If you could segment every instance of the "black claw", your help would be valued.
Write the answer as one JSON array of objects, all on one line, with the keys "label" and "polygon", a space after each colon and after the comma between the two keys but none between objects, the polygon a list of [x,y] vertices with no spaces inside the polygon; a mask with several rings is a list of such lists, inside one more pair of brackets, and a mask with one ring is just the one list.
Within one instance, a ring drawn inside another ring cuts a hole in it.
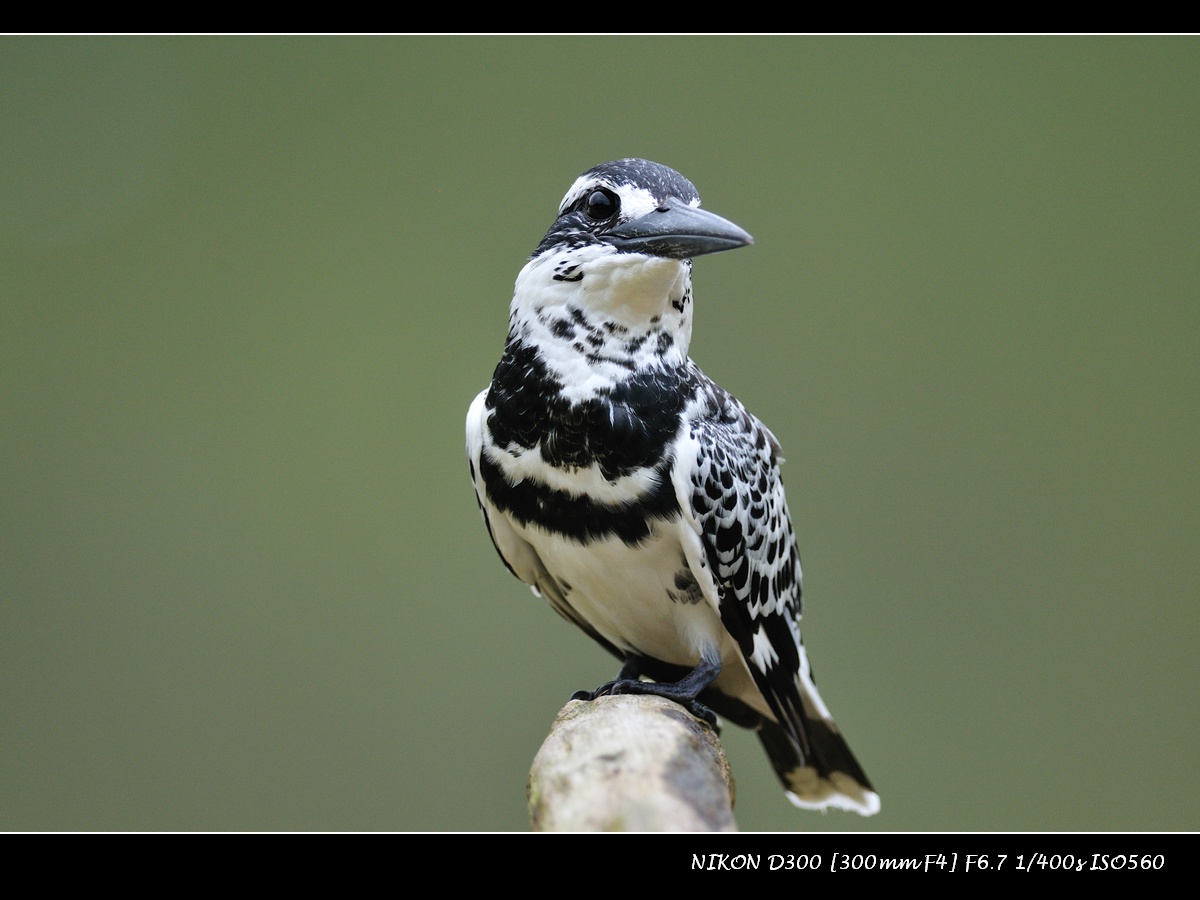
[{"label": "black claw", "polygon": [[575,692],[570,698],[570,700],[592,701],[600,697],[619,692],[620,691],[614,691],[614,687],[619,683],[619,679],[604,684],[591,691],[587,691],[583,690]]},{"label": "black claw", "polygon": [[692,715],[708,723],[719,735],[720,731],[716,714],[709,708],[698,701],[694,699],[690,701],[676,701],[681,703]]}]

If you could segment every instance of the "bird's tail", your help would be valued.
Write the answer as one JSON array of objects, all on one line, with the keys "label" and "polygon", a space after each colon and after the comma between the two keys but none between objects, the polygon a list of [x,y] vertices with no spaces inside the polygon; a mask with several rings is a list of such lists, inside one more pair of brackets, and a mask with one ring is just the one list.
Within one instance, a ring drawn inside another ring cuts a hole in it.
[{"label": "bird's tail", "polygon": [[880,809],[880,799],[833,722],[827,719],[801,714],[799,742],[786,727],[765,718],[757,731],[773,767],[786,790],[788,798],[798,807],[810,809],[837,808],[871,816]]}]

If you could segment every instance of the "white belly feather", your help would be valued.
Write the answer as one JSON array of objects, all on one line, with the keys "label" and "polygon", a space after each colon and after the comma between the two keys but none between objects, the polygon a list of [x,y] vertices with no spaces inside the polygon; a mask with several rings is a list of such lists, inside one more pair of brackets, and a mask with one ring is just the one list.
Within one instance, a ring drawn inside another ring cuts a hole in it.
[{"label": "white belly feather", "polygon": [[740,651],[720,620],[712,586],[701,584],[702,597],[688,601],[680,599],[676,579],[685,558],[683,544],[695,535],[679,520],[655,523],[650,538],[633,548],[618,538],[595,540],[585,546],[535,527],[510,524],[532,547],[551,576],[563,587],[566,601],[581,618],[618,649],[689,668],[696,666],[702,656],[717,651],[724,665],[715,685],[726,693],[739,698],[771,719],[773,715],[754,683]]}]

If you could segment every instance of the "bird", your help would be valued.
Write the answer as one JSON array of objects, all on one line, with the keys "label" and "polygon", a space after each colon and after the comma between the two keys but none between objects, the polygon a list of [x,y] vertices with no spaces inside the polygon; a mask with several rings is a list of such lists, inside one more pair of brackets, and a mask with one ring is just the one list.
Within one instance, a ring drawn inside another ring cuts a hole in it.
[{"label": "bird", "polygon": [[652,694],[673,700],[713,726],[723,719],[756,731],[789,800],[803,809],[841,809],[869,816],[880,810],[879,796],[841,735],[816,687],[800,631],[802,596],[800,557],[780,475],[781,445],[763,423],[706,375],[688,355],[693,323],[692,258],[752,245],[748,232],[701,206],[695,185],[672,168],[643,159],[625,158],[595,166],[576,178],[562,200],[553,223],[516,278],[503,351],[489,385],[471,402],[466,423],[466,449],[476,498],[492,542],[509,571],[621,662],[616,679],[572,697],[588,701],[610,694]]}]

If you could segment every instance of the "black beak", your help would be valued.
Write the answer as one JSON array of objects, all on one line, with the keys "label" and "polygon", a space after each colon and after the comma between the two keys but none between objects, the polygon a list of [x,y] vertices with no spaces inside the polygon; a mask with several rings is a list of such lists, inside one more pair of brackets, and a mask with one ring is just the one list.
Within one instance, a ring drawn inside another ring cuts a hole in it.
[{"label": "black beak", "polygon": [[689,205],[672,197],[650,213],[616,227],[603,236],[605,240],[620,250],[677,259],[686,259],[701,255],[742,247],[753,243],[752,237],[740,227],[717,215]]}]

